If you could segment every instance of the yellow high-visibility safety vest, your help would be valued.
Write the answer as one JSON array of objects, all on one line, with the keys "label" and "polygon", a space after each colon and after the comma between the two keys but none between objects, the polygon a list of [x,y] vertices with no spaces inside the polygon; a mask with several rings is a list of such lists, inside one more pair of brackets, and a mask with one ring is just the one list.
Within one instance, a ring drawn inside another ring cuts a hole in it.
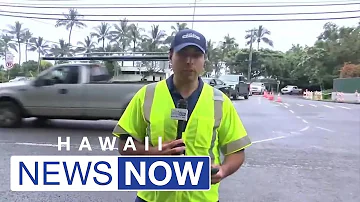
[{"label": "yellow high-visibility safety vest", "polygon": [[[205,83],[196,105],[188,121],[185,131],[182,136],[186,146],[186,155],[191,156],[210,156],[213,164],[221,164],[219,148],[225,156],[250,146],[251,142],[241,121],[230,99],[220,91]],[[163,141],[175,140],[177,132],[177,120],[171,119],[171,111],[175,106],[165,80],[159,82],[147,85],[138,91],[130,102],[119,121],[112,134],[118,137],[122,134],[129,134],[138,141],[143,142],[146,136],[149,136],[152,146],[157,146],[158,142],[158,137],[161,136]],[[219,196],[218,192],[219,184],[212,185],[210,191],[141,191],[137,193],[139,197],[149,202],[215,202],[219,200]]]}]

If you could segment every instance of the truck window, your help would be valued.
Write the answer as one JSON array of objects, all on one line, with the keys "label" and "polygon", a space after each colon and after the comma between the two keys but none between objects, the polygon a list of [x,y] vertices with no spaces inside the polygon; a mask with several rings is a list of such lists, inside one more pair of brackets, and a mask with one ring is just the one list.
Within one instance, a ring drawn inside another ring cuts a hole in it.
[{"label": "truck window", "polygon": [[224,85],[224,83],[220,80],[216,79],[218,80],[215,80],[217,85]]},{"label": "truck window", "polygon": [[53,84],[77,84],[79,80],[79,67],[75,66],[62,66],[57,68],[52,71],[48,72],[49,73],[44,76],[44,79],[53,81]]},{"label": "truck window", "polygon": [[96,65],[92,65],[90,69],[90,83],[98,82],[103,81],[109,81],[111,77],[108,72],[107,68],[104,66]]}]

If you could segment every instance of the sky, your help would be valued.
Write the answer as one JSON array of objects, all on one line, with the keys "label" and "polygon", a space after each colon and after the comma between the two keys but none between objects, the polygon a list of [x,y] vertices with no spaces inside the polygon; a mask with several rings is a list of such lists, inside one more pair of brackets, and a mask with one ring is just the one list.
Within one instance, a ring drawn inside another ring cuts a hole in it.
[{"label": "sky", "polygon": [[[291,48],[292,44],[309,45],[313,45],[317,37],[322,31],[324,24],[330,20],[323,21],[287,21],[289,22],[277,21],[270,22],[262,21],[238,22],[194,22],[193,28],[203,34],[206,38],[216,42],[223,40],[224,36],[228,34],[236,39],[240,47],[245,47],[245,39],[246,31],[262,25],[271,32],[270,38],[274,43],[273,49],[262,42],[260,47],[269,48],[276,50],[285,51]],[[17,15],[18,14],[5,13],[6,11],[42,13],[58,13],[56,14],[68,13],[68,8],[53,8],[49,9],[39,8],[32,8],[10,7],[4,6],[4,4],[26,4],[32,6],[39,4],[44,4],[57,6],[63,4],[99,4],[99,0],[71,0],[63,1],[19,0],[0,0],[0,25],[0,29],[7,29],[7,25],[11,24],[14,25],[15,21],[19,21],[34,34],[35,37],[42,36],[46,40],[50,42],[58,42],[60,38],[67,41],[69,32],[63,27],[55,28],[55,24],[56,20],[34,19],[27,19],[19,17],[11,17],[1,16],[3,14]],[[155,8],[147,9],[126,9],[122,8],[106,9],[85,9],[79,8],[78,12],[83,15],[85,19],[112,20],[119,20],[125,17],[99,17],[85,16],[91,14],[95,14],[99,15],[106,14],[120,15],[141,14],[146,14],[150,15],[159,14],[185,14],[191,16],[181,17],[126,17],[130,20],[186,20],[191,21],[193,17],[194,7],[190,8],[160,9]],[[202,14],[250,14],[259,13],[263,14],[282,13],[304,13],[337,11],[352,10],[360,10],[360,4],[356,5],[315,7],[261,8],[207,8],[195,7],[195,15]],[[321,14],[313,15],[294,15],[272,16],[228,16],[224,17],[216,16],[195,16],[195,20],[225,20],[232,19],[251,20],[309,18],[330,18],[339,17],[360,16],[360,11],[349,13]],[[283,0],[247,0],[243,1],[235,0],[197,0],[198,5],[216,3],[241,3],[236,5],[253,5],[263,3],[267,3],[275,5],[280,3],[290,4]],[[195,0],[132,0],[131,4],[149,4],[146,6],[160,6],[178,3],[193,6]],[[82,41],[91,32],[95,30],[92,28],[98,25],[102,22],[86,22],[88,28],[82,29],[75,28],[73,32],[71,41],[74,46],[78,41]],[[152,24],[159,24],[161,30],[165,30],[167,34],[171,35],[171,27],[176,22],[137,22],[140,26],[146,29],[146,33],[148,33]],[[358,2],[360,1],[336,0],[297,0],[292,4],[307,3],[311,2],[316,4],[327,3],[341,3]],[[331,20],[340,26],[355,26],[359,21],[359,19],[353,19]],[[101,0],[101,4],[110,4],[114,6],[122,6],[118,4],[129,4],[114,0]],[[28,59],[37,60],[37,53],[28,53]],[[42,16],[40,17],[61,18],[63,16]],[[14,52],[14,62],[19,60],[17,54]],[[23,47],[22,61],[26,61]],[[188,22],[189,27],[192,28],[192,23]],[[109,24],[119,23],[114,21]]]}]

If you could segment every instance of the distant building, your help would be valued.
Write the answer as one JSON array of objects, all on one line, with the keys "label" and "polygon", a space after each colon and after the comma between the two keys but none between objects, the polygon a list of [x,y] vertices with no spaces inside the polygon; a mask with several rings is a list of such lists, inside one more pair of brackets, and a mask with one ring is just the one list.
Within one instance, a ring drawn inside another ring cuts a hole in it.
[{"label": "distant building", "polygon": [[170,75],[169,63],[167,62],[161,62],[158,68],[155,68],[153,73],[149,73],[150,68],[144,67],[125,66],[121,67],[121,74],[113,78],[113,80],[135,81],[139,81],[144,78],[144,74],[147,81],[154,81],[152,80],[158,81],[166,79]]}]

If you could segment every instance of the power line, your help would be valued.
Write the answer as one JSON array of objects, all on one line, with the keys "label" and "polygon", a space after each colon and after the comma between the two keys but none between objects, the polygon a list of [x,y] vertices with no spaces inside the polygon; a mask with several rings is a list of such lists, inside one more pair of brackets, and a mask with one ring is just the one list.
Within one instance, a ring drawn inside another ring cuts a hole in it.
[{"label": "power line", "polygon": [[[303,15],[309,15],[330,14],[350,13],[359,12],[360,12],[360,10],[346,10],[342,11],[337,11],[315,12],[311,12],[289,13],[261,13],[243,14],[245,13],[238,14],[240,13],[234,14],[195,14],[196,17],[197,16],[207,16],[205,17],[214,16],[219,16],[223,17],[234,16],[270,16]],[[123,14],[119,15],[109,14],[81,14],[81,16],[94,17],[148,17],[188,17],[195,16],[191,14],[157,14],[153,15],[139,14]],[[64,14],[56,13],[44,13],[28,12],[8,11],[0,10],[0,12],[3,12],[17,14],[33,15],[50,16],[64,16]]]},{"label": "power line", "polygon": [[[62,3],[59,5],[66,6],[127,6],[134,5],[138,6],[143,5],[184,5],[195,4],[192,2],[185,3],[183,2],[164,3],[166,2],[162,3],[137,3],[139,4],[133,3],[110,3],[106,4],[106,3],[102,4],[90,3],[81,3],[77,4]],[[253,2],[249,1],[251,2],[242,2],[238,3],[230,2],[223,2],[221,3],[217,2],[213,3],[199,2],[195,3],[198,5],[238,5],[251,4],[255,5],[268,4],[274,5],[275,4],[285,4],[283,3],[289,4],[289,2],[288,1],[278,2],[280,1],[274,2]],[[1,3],[22,5],[49,5],[54,6],[55,1],[52,1],[52,3],[45,4],[47,3],[41,3],[35,4],[32,2],[43,2],[38,0],[33,0],[35,1],[29,1],[32,3],[16,3],[0,2]],[[321,1],[305,1],[300,2],[290,2],[293,4],[322,4],[325,2]],[[334,0],[332,1],[328,0],[327,3],[340,3],[349,2],[353,2],[356,0]],[[72,0],[70,0],[65,1],[68,2]],[[79,1],[74,1],[77,2],[81,2]]]},{"label": "power line", "polygon": [[[163,22],[182,22],[186,23],[193,22],[265,22],[284,21],[282,22],[289,21],[320,21],[324,20],[328,21],[330,20],[351,19],[360,18],[360,14],[359,16],[338,17],[328,18],[302,18],[286,19],[288,18],[282,19],[238,19],[216,20],[194,20],[196,21],[190,20],[126,20],[129,22],[158,22],[156,23]],[[5,11],[0,11],[0,15],[1,16],[14,17],[44,20],[65,20],[67,19],[53,18],[45,17],[25,16],[15,15],[5,14],[1,13]],[[104,20],[106,19],[82,19],[78,21],[99,22],[118,22],[119,20],[110,19]]]},{"label": "power line", "polygon": [[[53,6],[55,5],[49,6],[44,6],[24,5],[4,4],[0,4],[0,6],[5,7],[31,8],[35,9],[39,9],[43,8],[52,9],[65,8],[70,9],[68,8],[87,9],[162,9],[167,8],[165,9],[174,8],[192,8],[194,7],[190,5],[182,6],[128,6],[79,6]],[[315,7],[338,6],[360,5],[360,2],[351,2],[349,3],[343,3],[321,4],[294,4],[272,5],[197,5],[197,8],[268,8],[291,7]]]}]

